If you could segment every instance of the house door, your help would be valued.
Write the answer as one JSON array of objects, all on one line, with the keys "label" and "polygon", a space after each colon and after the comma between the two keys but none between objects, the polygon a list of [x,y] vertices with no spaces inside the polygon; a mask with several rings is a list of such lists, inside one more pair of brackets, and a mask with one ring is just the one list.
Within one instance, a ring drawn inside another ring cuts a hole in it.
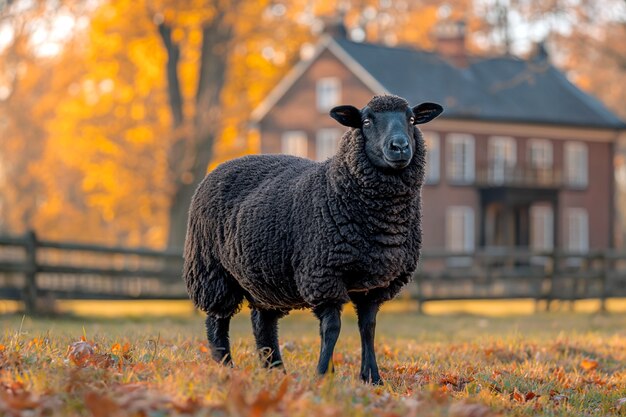
[{"label": "house door", "polygon": [[501,203],[490,203],[485,209],[484,225],[485,247],[516,247],[520,246],[525,247],[529,245],[529,235],[530,237],[528,208],[523,206],[507,206]]}]

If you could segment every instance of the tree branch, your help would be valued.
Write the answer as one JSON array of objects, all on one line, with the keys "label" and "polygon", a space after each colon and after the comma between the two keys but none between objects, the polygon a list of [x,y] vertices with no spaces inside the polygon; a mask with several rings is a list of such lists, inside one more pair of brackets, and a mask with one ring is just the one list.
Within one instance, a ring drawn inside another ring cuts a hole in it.
[{"label": "tree branch", "polygon": [[173,119],[174,128],[180,127],[184,121],[183,106],[178,69],[178,65],[180,58],[180,50],[179,45],[172,41],[172,28],[163,21],[157,25],[159,34],[162,40],[167,53],[167,62],[166,67],[170,108]]}]

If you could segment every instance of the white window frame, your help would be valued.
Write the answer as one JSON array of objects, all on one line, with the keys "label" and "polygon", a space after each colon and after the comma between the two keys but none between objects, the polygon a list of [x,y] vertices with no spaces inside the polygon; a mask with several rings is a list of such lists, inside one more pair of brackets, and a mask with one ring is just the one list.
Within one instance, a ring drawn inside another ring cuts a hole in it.
[{"label": "white window frame", "polygon": [[281,141],[281,152],[284,154],[302,157],[305,158],[308,156],[308,140],[306,132],[299,130],[294,130],[290,131],[287,131],[282,134]]},{"label": "white window frame", "polygon": [[432,132],[423,132],[423,137],[425,142],[426,152],[426,163],[425,184],[437,184],[440,180],[440,169],[441,151],[440,138],[439,134]]},{"label": "white window frame", "polygon": [[446,212],[446,249],[451,252],[473,252],[475,248],[475,224],[474,209],[469,206],[448,206]]},{"label": "white window frame", "polygon": [[553,146],[551,141],[547,139],[532,138],[528,140],[527,144],[528,154],[528,165],[533,169],[541,170],[544,169],[552,169],[553,165]]},{"label": "white window frame", "polygon": [[339,140],[341,135],[341,130],[336,128],[321,128],[316,133],[316,161],[323,161],[332,157],[336,154],[338,147]]},{"label": "white window frame", "polygon": [[338,77],[325,77],[317,80],[316,87],[316,99],[317,109],[321,112],[325,112],[340,104],[341,100],[341,83]]},{"label": "white window frame", "polygon": [[577,253],[587,253],[589,250],[589,220],[587,210],[584,208],[566,208],[566,223],[565,234],[566,232],[565,246],[567,251]]},{"label": "white window frame", "polygon": [[[475,176],[475,139],[473,135],[469,134],[455,133],[447,134],[446,140],[447,144],[447,159],[446,163],[447,169],[447,176],[449,181],[454,184],[470,184],[474,182]],[[464,149],[464,153],[460,156],[456,155],[455,151],[460,146]],[[461,168],[456,167],[460,164],[462,164]]]},{"label": "white window frame", "polygon": [[564,143],[564,153],[565,179],[567,185],[573,188],[585,188],[588,184],[588,146],[583,142],[575,142],[573,141]]},{"label": "white window frame", "polygon": [[533,251],[542,252],[552,251],[554,248],[554,214],[552,206],[543,204],[533,204],[530,208],[530,246]]},{"label": "white window frame", "polygon": [[502,184],[510,180],[517,161],[517,142],[514,137],[506,136],[493,136],[489,138],[488,145],[489,175],[490,182],[497,184]]}]

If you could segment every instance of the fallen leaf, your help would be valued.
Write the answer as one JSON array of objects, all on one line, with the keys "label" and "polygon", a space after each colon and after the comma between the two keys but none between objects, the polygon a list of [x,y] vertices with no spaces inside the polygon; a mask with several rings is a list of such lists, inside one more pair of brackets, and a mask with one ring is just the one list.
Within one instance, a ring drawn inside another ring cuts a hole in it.
[{"label": "fallen leaf", "polygon": [[455,403],[450,407],[449,412],[449,417],[490,417],[495,415],[490,408],[481,404],[459,403]]},{"label": "fallen leaf", "polygon": [[592,359],[588,359],[586,358],[581,361],[580,366],[583,370],[588,371],[595,370],[599,365],[598,361]]},{"label": "fallen leaf", "polygon": [[568,401],[568,397],[552,389],[549,393],[549,397],[551,401],[558,405],[566,403]]},{"label": "fallen leaf", "polygon": [[94,345],[86,341],[83,340],[72,343],[69,347],[66,355],[76,366],[85,366],[88,360],[95,354],[95,350]]},{"label": "fallen leaf", "polygon": [[88,392],[85,396],[85,406],[91,413],[95,417],[112,417],[116,416],[120,414],[122,410],[120,406],[112,399],[110,397],[93,392]]},{"label": "fallen leaf", "polygon": [[518,402],[523,403],[524,403],[536,398],[539,398],[540,396],[531,391],[526,393],[523,393],[515,389],[513,393],[511,395],[512,399]]}]

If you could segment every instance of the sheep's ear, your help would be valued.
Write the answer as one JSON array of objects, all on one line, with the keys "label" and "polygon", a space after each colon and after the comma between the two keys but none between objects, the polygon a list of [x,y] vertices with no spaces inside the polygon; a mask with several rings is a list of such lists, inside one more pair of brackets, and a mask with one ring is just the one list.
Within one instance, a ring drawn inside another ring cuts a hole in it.
[{"label": "sheep's ear", "polygon": [[428,122],[432,120],[438,116],[443,112],[443,108],[439,104],[426,102],[418,105],[412,108],[413,113],[415,117],[414,124],[422,124]]},{"label": "sheep's ear", "polygon": [[341,106],[337,106],[330,110],[330,116],[341,124],[345,126],[356,128],[360,128],[362,125],[361,114],[360,110],[353,106],[347,105],[343,105]]}]

